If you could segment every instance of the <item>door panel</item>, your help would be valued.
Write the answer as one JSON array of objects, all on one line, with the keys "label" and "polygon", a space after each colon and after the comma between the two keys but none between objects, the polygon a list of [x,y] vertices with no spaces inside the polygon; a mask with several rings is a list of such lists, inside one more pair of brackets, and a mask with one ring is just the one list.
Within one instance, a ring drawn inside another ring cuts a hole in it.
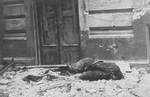
[{"label": "door panel", "polygon": [[80,48],[79,41],[79,32],[77,28],[78,23],[77,22],[77,16],[76,11],[75,7],[76,9],[76,4],[75,0],[64,0],[62,3],[63,6],[62,7],[61,11],[63,15],[62,16],[62,32],[63,34],[61,38],[60,38],[62,42],[61,43],[61,60],[62,58],[61,62],[63,63],[70,62],[74,62],[78,60],[79,58],[79,46]]},{"label": "door panel", "polygon": [[48,25],[47,23],[48,28],[47,31],[46,31],[42,34],[44,34],[43,38],[44,36],[43,40],[44,38],[43,42],[44,40],[44,44],[51,45],[52,44],[56,44],[57,42],[56,37],[57,33],[56,35],[57,31],[56,33],[56,28],[54,24],[55,24],[55,22],[54,18],[47,18]]},{"label": "door panel", "polygon": [[63,0],[62,5],[62,10],[68,10],[72,9],[73,0]]},{"label": "door panel", "polygon": [[74,24],[72,17],[64,17],[63,20],[63,40],[65,44],[78,44],[79,42],[78,33],[75,32],[73,26],[73,22]]},{"label": "door panel", "polygon": [[55,44],[56,46],[57,42],[56,36],[57,34],[57,28],[55,24],[56,24],[56,8],[55,10],[56,7],[55,0],[46,0],[46,2],[44,2],[43,14],[44,14],[43,20],[44,22],[44,27],[43,31],[44,29],[43,35],[43,39],[44,45],[49,45],[53,44],[54,45]]},{"label": "door panel", "polygon": [[56,0],[45,0],[44,2],[41,0],[42,6],[42,12],[39,14],[43,13],[41,18],[42,28],[40,35],[40,39],[41,51],[41,58],[42,64],[58,64],[59,62],[59,49],[57,34],[58,36],[57,25],[57,17]]},{"label": "door panel", "polygon": [[79,48],[77,47],[63,47],[63,49],[62,56],[63,54],[62,59],[62,63],[72,63],[77,61],[78,59],[79,61]]},{"label": "door panel", "polygon": [[42,50],[41,54],[42,52],[42,59],[43,57],[42,64],[58,64],[59,60],[58,59],[59,55],[58,57],[58,52],[56,48],[56,47],[51,48],[53,47],[43,47]]}]

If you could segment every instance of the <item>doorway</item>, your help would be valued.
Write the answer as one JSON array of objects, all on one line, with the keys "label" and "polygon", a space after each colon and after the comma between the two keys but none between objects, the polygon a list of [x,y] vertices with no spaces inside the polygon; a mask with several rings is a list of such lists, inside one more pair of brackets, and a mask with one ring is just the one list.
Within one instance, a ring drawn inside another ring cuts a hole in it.
[{"label": "doorway", "polygon": [[40,53],[41,64],[46,64],[44,65],[51,64],[56,64],[71,63],[76,61],[79,60],[80,56],[80,39],[79,28],[78,23],[77,0],[39,0],[38,2],[38,6],[37,10],[38,14],[39,34]]}]

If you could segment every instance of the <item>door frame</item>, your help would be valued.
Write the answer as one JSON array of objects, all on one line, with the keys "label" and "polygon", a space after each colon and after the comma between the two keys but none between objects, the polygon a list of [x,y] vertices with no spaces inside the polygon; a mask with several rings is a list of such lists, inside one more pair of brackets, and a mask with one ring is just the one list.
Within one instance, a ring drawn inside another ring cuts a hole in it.
[{"label": "door frame", "polygon": [[40,32],[39,27],[40,27],[39,22],[39,21],[38,17],[39,19],[38,8],[40,9],[41,5],[39,4],[40,0],[31,0],[33,1],[32,4],[32,21],[33,27],[34,31],[33,29],[34,36],[35,42],[34,40],[35,48],[35,63],[36,65],[40,65],[41,64],[41,60],[40,45],[39,32]]},{"label": "door frame", "polygon": [[[33,0],[32,5],[33,9],[32,7],[32,18],[34,30],[33,33],[34,31],[35,45],[35,64],[40,65],[40,64],[44,65],[46,64],[42,64],[41,51],[40,34],[39,36],[40,31],[42,31],[41,28],[40,22],[40,18],[42,18],[42,17],[39,13],[38,15],[38,11],[42,9],[41,6],[42,8],[42,4],[40,4],[40,1],[43,1],[41,0]],[[77,30],[79,34],[79,60],[82,56],[81,50],[82,52],[81,47],[81,36],[80,32],[81,33],[79,25],[79,19],[78,4],[78,0],[76,0],[75,4],[76,10],[76,14],[77,12],[76,17],[77,15],[77,21],[78,19],[77,24],[78,24],[77,27],[78,30]]]}]

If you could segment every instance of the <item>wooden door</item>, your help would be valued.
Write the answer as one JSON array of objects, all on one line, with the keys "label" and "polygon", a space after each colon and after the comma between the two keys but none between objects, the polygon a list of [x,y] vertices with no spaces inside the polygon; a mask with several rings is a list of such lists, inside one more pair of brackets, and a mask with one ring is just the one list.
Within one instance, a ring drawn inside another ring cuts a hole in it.
[{"label": "wooden door", "polygon": [[39,35],[40,37],[40,44],[41,58],[42,64],[57,64],[70,62],[74,62],[78,60],[79,59],[80,43],[77,18],[77,9],[76,11],[77,6],[75,0],[45,0],[41,0],[41,2],[42,6],[38,8],[42,8],[41,13],[39,10],[39,14],[41,14],[39,20],[40,18],[40,27],[41,27]]},{"label": "wooden door", "polygon": [[[16,61],[20,62],[24,62],[28,64],[34,64],[35,59],[34,57],[35,55],[34,48],[35,50],[34,39],[35,41],[34,36],[33,31],[34,33],[32,22],[32,4],[33,0],[1,0],[0,2],[2,2],[2,6],[0,5],[1,8],[0,9],[1,10],[3,11],[1,15],[0,14],[0,19],[2,16],[3,20],[4,21],[0,21],[3,26],[3,31],[1,31],[0,30],[1,34],[3,33],[1,40],[2,39],[3,49],[2,53],[3,57],[4,60],[9,61],[13,58]],[[0,36],[1,38],[1,35]]]}]

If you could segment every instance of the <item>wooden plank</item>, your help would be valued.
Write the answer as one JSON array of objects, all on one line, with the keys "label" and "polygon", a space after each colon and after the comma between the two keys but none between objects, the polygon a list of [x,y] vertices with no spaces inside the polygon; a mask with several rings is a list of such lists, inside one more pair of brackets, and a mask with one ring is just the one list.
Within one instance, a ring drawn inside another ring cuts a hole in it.
[{"label": "wooden plank", "polygon": [[24,68],[28,68],[26,69],[35,68],[65,68],[69,67],[65,64],[61,64],[55,65],[50,64],[48,65],[39,65],[27,66],[17,66],[15,67]]},{"label": "wooden plank", "polygon": [[106,14],[95,14],[89,15],[88,22],[88,26],[91,27],[97,27],[112,26],[131,26],[132,24],[132,13],[108,13]]},{"label": "wooden plank", "polygon": [[88,3],[89,9],[90,10],[104,10],[117,9],[121,9],[132,8],[133,6],[132,7],[133,3],[133,0],[88,0],[89,2],[88,1],[89,5]]},{"label": "wooden plank", "polygon": [[8,70],[8,68],[16,66],[15,65],[15,63],[13,62],[3,68],[1,69],[0,70],[0,75],[1,75]]},{"label": "wooden plank", "polygon": [[15,16],[18,15],[16,16],[21,15],[25,15],[25,13],[24,4],[13,4],[11,5],[5,5],[4,8],[4,16]]},{"label": "wooden plank", "polygon": [[41,58],[40,46],[40,42],[38,41],[40,41],[39,37],[40,39],[39,34],[39,30],[38,23],[39,19],[38,16],[37,11],[39,11],[37,8],[38,4],[38,0],[35,1],[35,0],[32,2],[32,12],[33,10],[32,16],[33,26],[34,32],[33,30],[34,36],[34,41],[35,45],[34,43],[35,47],[35,64],[41,64],[41,60],[40,56]]},{"label": "wooden plank", "polygon": [[25,29],[26,25],[25,20],[24,18],[20,19],[6,19],[5,22],[5,27],[6,25],[5,29],[8,30],[18,30]]}]

